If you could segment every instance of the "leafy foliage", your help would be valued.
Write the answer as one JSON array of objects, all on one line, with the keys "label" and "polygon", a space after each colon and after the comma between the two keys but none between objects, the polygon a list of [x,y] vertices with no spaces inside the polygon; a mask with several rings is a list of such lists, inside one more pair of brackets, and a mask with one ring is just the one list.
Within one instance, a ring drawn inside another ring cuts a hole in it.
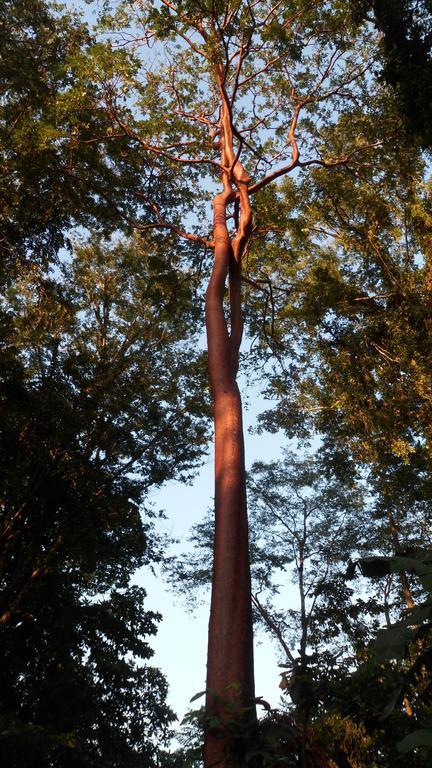
[{"label": "leafy foliage", "polygon": [[[234,140],[256,202],[253,229],[246,254],[247,323],[254,346],[248,361],[277,405],[262,416],[261,425],[309,444],[319,435],[320,455],[254,466],[249,481],[255,613],[283,652],[282,688],[290,693],[292,711],[278,731],[271,717],[263,725],[274,751],[257,742],[248,752],[251,765],[284,759],[300,766],[403,766],[393,743],[402,736],[401,749],[428,744],[430,659],[423,645],[430,628],[430,604],[413,607],[423,587],[430,588],[429,562],[408,557],[406,549],[429,545],[431,484],[430,287],[430,191],[423,162],[400,117],[401,109],[425,146],[429,141],[430,2],[373,3],[374,17],[383,34],[384,76],[396,89],[394,98],[380,82],[380,47],[370,25],[360,25],[371,3],[180,2],[105,3],[97,39],[73,16],[40,0],[6,0],[0,13],[0,154],[5,183],[0,209],[4,263],[1,281],[10,288],[2,305],[2,482],[1,639],[6,660],[0,687],[1,755],[10,766],[134,766],[166,761],[149,733],[161,742],[172,716],[165,704],[165,681],[147,664],[151,654],[146,638],[155,631],[157,616],[145,611],[144,591],[130,584],[134,569],[161,556],[145,499],[147,490],[173,477],[189,479],[205,447],[208,404],[203,400],[204,366],[196,332],[200,318],[199,273],[211,246],[208,201],[221,173],[218,143],[221,93],[229,107]],[[174,567],[175,576],[186,589],[209,581],[213,523],[208,518],[192,532],[197,552]],[[72,222],[100,230],[55,272],[49,272]],[[361,559],[364,575],[375,569],[378,584],[359,594],[342,576],[346,559],[377,552],[380,560]],[[99,237],[122,225],[147,234],[109,246]],[[294,577],[299,603],[281,600],[288,570]],[[382,613],[389,627],[378,633],[374,657],[366,646]],[[425,767],[428,758],[419,748],[412,755],[413,766]],[[176,756],[177,763],[197,758],[186,750]],[[214,75],[224,69],[223,88]]]},{"label": "leafy foliage", "polygon": [[430,110],[431,98],[431,86],[432,10],[430,0],[372,0],[353,0],[352,5],[354,14],[357,18],[366,17],[372,10],[372,20],[382,34],[382,45],[384,57],[383,75],[386,81],[395,89],[400,110],[405,116],[412,133],[426,146],[431,146],[432,136],[430,130],[431,114]]},{"label": "leafy foliage", "polygon": [[[0,752],[5,763],[12,766],[123,766],[153,765],[174,716],[165,703],[167,687],[163,676],[147,663],[152,654],[147,638],[155,633],[159,615],[145,610],[145,590],[130,583],[136,569],[161,558],[161,545],[153,530],[154,513],[145,503],[147,489],[173,477],[189,477],[206,444],[206,406],[201,396],[203,370],[200,352],[183,338],[194,328],[199,306],[193,296],[193,280],[181,281],[181,268],[161,261],[157,245],[151,246],[138,238],[109,247],[97,240],[77,247],[76,254],[56,277],[34,271],[13,284],[2,307],[2,408],[1,457],[4,470],[1,483],[1,642],[3,658],[0,703],[2,726]],[[182,382],[187,369],[188,386]]]},{"label": "leafy foliage", "polygon": [[1,248],[3,263],[9,262],[8,272],[2,274],[2,280],[13,278],[12,265],[18,270],[36,261],[47,264],[56,259],[59,248],[68,244],[68,231],[72,225],[90,226],[107,235],[119,226],[143,225],[150,212],[143,205],[143,192],[151,182],[155,201],[174,209],[178,201],[167,172],[161,175],[154,162],[149,166],[145,153],[137,146],[132,148],[130,139],[122,129],[114,130],[106,104],[114,87],[119,90],[115,106],[122,117],[131,116],[131,105],[128,101],[128,88],[140,65],[129,52],[95,38],[84,23],[58,5],[41,0],[5,0],[0,10],[0,158],[3,180],[0,205]]},{"label": "leafy foliage", "polygon": [[[423,675],[430,675],[432,658],[429,644],[432,628],[432,603],[429,596],[427,601],[416,607],[407,609],[400,620],[384,629],[380,630],[372,647],[373,658],[380,663],[393,659],[403,659],[408,656],[409,664],[398,684],[391,700],[383,713],[388,716],[400,701],[411,684]],[[376,578],[388,573],[404,571],[416,574],[424,590],[430,594],[432,587],[432,560],[428,551],[413,551],[396,557],[380,558],[365,558],[358,561],[363,575]],[[432,746],[432,730],[420,729],[407,734],[397,745],[401,753],[420,746]],[[430,695],[426,689],[423,694],[428,702]]]}]

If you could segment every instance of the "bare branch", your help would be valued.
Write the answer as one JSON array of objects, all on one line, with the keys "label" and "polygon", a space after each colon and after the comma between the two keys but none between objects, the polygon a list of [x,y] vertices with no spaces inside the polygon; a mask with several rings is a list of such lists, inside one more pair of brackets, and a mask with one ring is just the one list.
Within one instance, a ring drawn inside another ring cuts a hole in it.
[{"label": "bare branch", "polygon": [[295,664],[295,659],[283,637],[283,635],[279,625],[274,620],[266,609],[259,600],[257,594],[252,594],[252,603],[260,614],[266,624],[276,637],[288,658],[292,664]]},{"label": "bare branch", "polygon": [[292,149],[292,159],[290,163],[274,171],[253,185],[249,187],[249,193],[253,194],[261,189],[272,181],[290,172],[299,165],[299,152],[295,134],[298,122],[300,111],[303,105],[301,104],[297,106],[294,114],[291,125],[288,138]]}]

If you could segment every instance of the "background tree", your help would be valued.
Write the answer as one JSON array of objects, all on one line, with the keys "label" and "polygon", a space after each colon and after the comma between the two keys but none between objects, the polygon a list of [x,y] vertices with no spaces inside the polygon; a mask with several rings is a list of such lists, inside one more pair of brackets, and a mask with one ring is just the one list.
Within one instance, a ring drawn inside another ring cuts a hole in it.
[{"label": "background tree", "polygon": [[[276,258],[264,260],[259,249],[255,252],[267,298],[264,314],[254,306],[250,313],[255,353],[267,372],[268,392],[279,404],[264,415],[261,423],[271,429],[284,428],[288,436],[308,440],[312,434],[320,436],[327,463],[342,481],[358,472],[369,488],[371,518],[368,525],[373,532],[377,552],[398,553],[430,541],[430,400],[428,328],[429,324],[429,187],[423,165],[411,141],[405,142],[402,125],[398,145],[390,154],[387,147],[377,151],[373,164],[348,174],[337,169],[331,174],[319,169],[298,185],[288,185],[267,204],[282,217],[279,235],[273,239]],[[405,607],[412,608],[419,590],[415,580],[403,573],[384,582],[388,603],[386,621],[393,621]],[[383,121],[398,120],[385,92],[378,88],[374,98],[378,119],[363,130],[383,130]],[[342,119],[336,129],[326,133],[328,146],[339,145],[345,131],[351,132],[351,125]],[[403,723],[408,730],[415,725],[415,718],[427,722],[427,710],[420,705],[413,721]],[[403,759],[393,754],[390,740],[386,744],[391,765]],[[418,754],[419,761],[429,759]]]},{"label": "background tree", "polygon": [[[340,706],[344,685],[352,692],[356,684],[349,683],[353,668],[366,658],[366,649],[384,616],[382,589],[356,590],[346,581],[346,564],[348,553],[370,552],[377,539],[368,525],[370,515],[361,484],[354,477],[342,484],[338,477],[328,472],[318,457],[301,458],[287,452],[283,460],[253,465],[248,476],[252,597],[256,624],[274,641],[277,660],[282,671],[280,686],[285,695],[289,694],[292,731],[289,750],[281,753],[293,765],[309,766],[322,765],[327,760],[329,765],[346,765],[342,760],[359,759],[359,765],[368,765],[375,748],[375,735],[367,729],[359,711],[355,714],[346,706]],[[211,577],[212,518],[210,512],[203,522],[193,527],[190,541],[194,550],[180,554],[170,565],[171,584],[189,603],[192,611],[196,604],[197,592],[208,589]],[[383,708],[392,691],[387,680],[387,687],[382,694]],[[372,665],[369,672],[378,684]]]},{"label": "background tree", "polygon": [[159,560],[161,545],[153,529],[154,512],[146,503],[147,490],[171,478],[189,478],[206,445],[206,405],[202,398],[203,365],[192,332],[199,309],[190,272],[182,273],[183,255],[179,249],[170,261],[161,255],[165,244],[147,244],[142,238],[108,247],[98,240],[77,247],[75,255],[57,276],[28,271],[10,288],[2,305],[2,364],[1,501],[0,641],[3,658],[0,701],[1,732],[0,753],[4,762],[12,766],[155,766],[173,714],[166,705],[166,683],[159,671],[148,664],[152,652],[148,642],[161,616],[145,609],[145,590],[132,584],[136,568]]},{"label": "background tree", "polygon": [[431,67],[430,56],[432,44],[432,6],[429,0],[393,0],[389,2],[381,0],[352,0],[354,17],[369,19],[381,33],[381,44],[384,61],[383,75],[387,83],[394,88],[399,109],[404,116],[413,135],[420,141],[423,146],[430,147],[432,138],[430,131],[431,115],[430,109],[431,101]]},{"label": "background tree", "polygon": [[35,263],[48,264],[56,259],[59,249],[68,243],[68,232],[72,226],[97,227],[105,236],[117,228],[127,228],[140,212],[141,220],[147,218],[142,194],[151,182],[154,200],[161,206],[168,205],[172,212],[179,203],[179,196],[171,197],[173,188],[166,169],[163,178],[153,160],[150,168],[138,147],[131,153],[122,131],[115,131],[101,100],[104,94],[115,86],[120,90],[123,115],[129,114],[127,99],[128,84],[138,65],[126,50],[97,39],[77,15],[45,0],[5,0],[0,10],[0,159],[3,181],[0,196],[0,245],[3,263],[9,262],[9,272],[2,272],[2,279],[13,279],[12,264],[18,271]]},{"label": "background tree", "polygon": [[[279,260],[273,273],[269,264],[268,280],[289,287],[289,295],[274,293],[272,335],[260,333],[262,346],[254,345],[260,357],[274,366],[268,393],[276,396],[280,404],[262,420],[269,428],[283,427],[289,436],[304,437],[314,431],[322,435],[324,450],[332,467],[343,477],[359,468],[367,476],[375,494],[381,495],[380,510],[390,535],[395,514],[400,541],[392,540],[392,547],[416,543],[419,531],[414,517],[403,521],[404,511],[427,512],[430,423],[428,324],[429,320],[429,199],[421,161],[406,149],[394,165],[388,154],[377,156],[374,166],[352,175],[317,171],[296,191],[288,188],[285,199],[292,212],[286,219],[285,245],[293,262]],[[261,332],[259,323],[251,327],[252,332]]]}]

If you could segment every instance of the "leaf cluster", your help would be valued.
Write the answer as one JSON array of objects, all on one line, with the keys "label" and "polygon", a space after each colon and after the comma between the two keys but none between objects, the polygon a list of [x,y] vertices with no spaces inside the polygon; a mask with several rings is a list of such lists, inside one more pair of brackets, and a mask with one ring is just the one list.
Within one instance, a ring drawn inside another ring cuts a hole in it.
[{"label": "leaf cluster", "polygon": [[146,500],[148,489],[172,478],[189,478],[206,448],[208,406],[202,397],[203,361],[194,336],[201,308],[182,252],[176,253],[171,263],[162,257],[162,251],[139,238],[110,246],[96,239],[77,247],[73,258],[53,275],[37,269],[22,274],[9,289],[2,304],[1,442],[0,537],[2,542],[0,568],[0,645],[6,662],[2,669],[0,704],[1,731],[0,756],[10,766],[123,766],[154,765],[174,716],[166,704],[167,682],[148,662],[153,653],[147,639],[155,634],[160,615],[145,608],[145,590],[131,583],[136,569],[161,560],[165,543],[154,531],[155,512]]}]

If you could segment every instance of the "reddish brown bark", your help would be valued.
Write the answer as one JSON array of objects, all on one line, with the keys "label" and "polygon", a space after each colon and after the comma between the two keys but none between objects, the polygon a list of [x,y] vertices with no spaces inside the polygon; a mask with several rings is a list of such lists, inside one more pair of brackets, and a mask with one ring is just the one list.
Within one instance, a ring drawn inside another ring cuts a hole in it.
[{"label": "reddish brown bark", "polygon": [[[239,718],[239,728],[242,721],[255,719],[251,588],[248,545],[248,530],[241,398],[236,380],[239,349],[242,336],[242,318],[240,288],[242,255],[250,234],[251,216],[247,187],[248,178],[233,153],[229,110],[225,102],[221,118],[220,141],[222,165],[227,169],[222,175],[223,190],[213,201],[214,225],[214,265],[206,296],[206,317],[209,377],[214,407],[215,443],[215,531],[213,572],[207,667],[206,715],[217,719],[218,726],[207,729],[204,752],[204,765],[230,768],[237,764],[231,749],[233,741],[223,726],[227,719]],[[231,240],[227,225],[227,207],[234,202],[239,213],[236,232]],[[229,312],[229,327],[224,312],[224,297],[227,277],[230,291]]]}]

